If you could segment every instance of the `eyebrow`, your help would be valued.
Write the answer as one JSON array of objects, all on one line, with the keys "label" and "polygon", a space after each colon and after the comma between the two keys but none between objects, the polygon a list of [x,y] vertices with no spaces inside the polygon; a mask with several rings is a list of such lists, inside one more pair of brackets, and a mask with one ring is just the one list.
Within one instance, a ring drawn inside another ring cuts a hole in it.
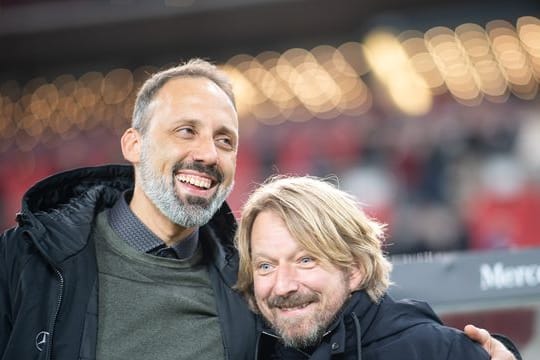
[{"label": "eyebrow", "polygon": [[[179,118],[175,120],[174,125],[186,124],[184,125],[200,126],[206,122],[203,120],[186,117],[187,118]],[[223,125],[218,128],[216,132],[219,133],[224,133],[232,135],[236,137],[238,137],[238,131],[230,127]]]},{"label": "eyebrow", "polygon": [[251,254],[251,258],[253,262],[256,259],[262,258],[266,258],[268,257],[261,254]]}]

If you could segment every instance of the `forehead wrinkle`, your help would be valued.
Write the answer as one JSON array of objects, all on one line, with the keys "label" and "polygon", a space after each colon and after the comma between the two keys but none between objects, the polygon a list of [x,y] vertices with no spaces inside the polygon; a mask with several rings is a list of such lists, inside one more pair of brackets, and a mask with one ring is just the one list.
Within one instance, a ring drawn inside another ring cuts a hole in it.
[{"label": "forehead wrinkle", "polygon": [[[275,254],[268,254],[264,249],[261,251],[253,252],[252,249],[251,254],[252,262],[258,259],[262,259],[275,260],[283,256],[283,253]],[[298,245],[300,244],[296,244],[293,250],[285,254],[285,260],[294,260],[299,256],[305,254],[309,254],[309,252],[301,246]],[[274,245],[269,247],[274,248]]]},{"label": "forehead wrinkle", "polygon": [[[178,114],[174,122],[179,124],[183,123],[193,126],[200,127],[208,122],[207,121],[198,117],[191,113],[188,112],[183,114]],[[225,124],[221,124],[213,133],[217,134],[222,133],[233,135],[237,138],[238,136],[238,121],[235,117],[233,125]],[[163,96],[154,98],[147,108],[147,119],[146,121],[150,122],[154,115],[155,109],[160,105],[165,106],[161,103],[168,101]]]}]

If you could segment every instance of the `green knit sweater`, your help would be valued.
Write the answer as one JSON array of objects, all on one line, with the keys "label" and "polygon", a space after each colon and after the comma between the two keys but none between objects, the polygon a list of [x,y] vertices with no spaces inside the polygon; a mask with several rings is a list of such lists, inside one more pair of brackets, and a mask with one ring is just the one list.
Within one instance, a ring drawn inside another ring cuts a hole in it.
[{"label": "green knit sweater", "polygon": [[97,359],[126,360],[209,359],[224,359],[224,353],[214,296],[206,268],[202,263],[202,255],[200,249],[189,259],[183,260],[169,259],[138,252],[117,236],[108,224],[106,212],[98,214],[96,228],[93,235],[95,240],[99,278],[99,290]]}]

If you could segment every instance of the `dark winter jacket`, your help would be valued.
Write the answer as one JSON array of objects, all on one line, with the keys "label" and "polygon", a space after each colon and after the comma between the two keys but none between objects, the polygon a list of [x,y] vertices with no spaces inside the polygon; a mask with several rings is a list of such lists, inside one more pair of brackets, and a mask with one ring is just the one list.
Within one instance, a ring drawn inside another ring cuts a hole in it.
[{"label": "dark winter jacket", "polygon": [[[133,171],[131,166],[111,165],[74,170],[55,175],[36,184],[24,195],[21,212],[17,216],[18,226],[5,232],[0,239],[0,360],[25,359],[95,359],[97,331],[97,298],[99,289],[94,245],[89,236],[97,214],[107,208],[112,206],[123,191],[133,187]],[[225,203],[208,225],[200,227],[200,236],[216,301],[223,339],[224,352],[229,360],[253,358],[255,340],[255,320],[241,296],[230,288],[236,283],[237,258],[232,241],[236,223],[228,207]]]},{"label": "dark winter jacket", "polygon": [[365,292],[355,292],[338,318],[329,328],[320,345],[305,352],[280,345],[277,336],[267,329],[263,329],[258,340],[256,359],[281,359],[285,360],[298,359],[321,360],[325,359],[384,360],[396,359],[403,360],[459,360],[470,359],[481,360],[490,358],[480,345],[470,340],[461,331],[443,326],[440,320],[426,303],[408,300],[394,301],[388,294],[377,304],[372,302]]}]

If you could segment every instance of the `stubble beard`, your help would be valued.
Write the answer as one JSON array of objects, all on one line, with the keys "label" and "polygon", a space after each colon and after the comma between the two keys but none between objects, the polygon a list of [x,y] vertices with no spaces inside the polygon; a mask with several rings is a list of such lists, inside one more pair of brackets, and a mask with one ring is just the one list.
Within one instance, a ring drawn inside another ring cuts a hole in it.
[{"label": "stubble beard", "polygon": [[[331,299],[319,309],[313,309],[311,313],[306,316],[291,318],[285,318],[278,316],[275,307],[279,303],[287,303],[288,299],[284,298],[280,300],[275,297],[269,300],[267,305],[272,314],[273,322],[266,318],[266,320],[281,338],[282,343],[286,346],[300,349],[318,345],[331,324],[337,317],[340,313],[341,309],[349,296],[349,293],[343,283],[343,288],[339,290],[340,294],[338,297]],[[293,295],[298,297],[290,302],[301,304],[302,296],[306,299],[319,299],[316,303],[320,304],[320,296],[313,294],[301,296]]]}]

